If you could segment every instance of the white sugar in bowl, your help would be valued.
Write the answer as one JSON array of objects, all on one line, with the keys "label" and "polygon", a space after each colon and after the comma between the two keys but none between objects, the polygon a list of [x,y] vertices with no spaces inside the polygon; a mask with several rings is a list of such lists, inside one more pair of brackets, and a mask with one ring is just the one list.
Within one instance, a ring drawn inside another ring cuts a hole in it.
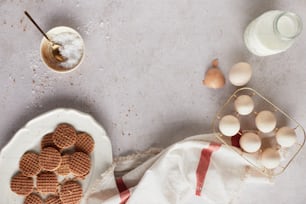
[{"label": "white sugar in bowl", "polygon": [[265,110],[258,113],[255,119],[255,123],[257,128],[262,132],[264,133],[268,133],[274,130],[276,126],[277,121],[275,115],[270,111]]},{"label": "white sugar in bowl", "polygon": [[260,149],[261,145],[261,138],[256,134],[252,132],[247,132],[242,135],[239,141],[240,146],[245,152],[252,153],[256,152]]},{"label": "white sugar in bowl", "polygon": [[262,165],[268,169],[273,169],[277,167],[280,163],[281,158],[279,152],[276,150],[272,148],[268,148],[264,150],[261,155],[261,161]]},{"label": "white sugar in bowl", "polygon": [[297,137],[296,133],[295,133],[294,129],[290,128],[291,127],[284,126],[279,129],[276,134],[276,139],[278,144],[284,147],[290,147],[296,143]]},{"label": "white sugar in bowl", "polygon": [[[59,73],[66,73],[76,69],[82,62],[84,58],[85,54],[85,49],[84,42],[80,34],[75,30],[69,27],[63,26],[59,26],[53,28],[47,32],[47,36],[51,39],[51,41],[60,46],[57,50],[53,49],[53,45],[50,41],[45,38],[42,39],[40,47],[40,52],[42,60],[48,68],[49,67],[52,71]],[[60,59],[58,58],[60,55]]]},{"label": "white sugar in bowl", "polygon": [[239,95],[235,101],[234,100],[234,105],[237,112],[241,115],[247,115],[251,113],[254,109],[254,103],[252,99],[249,95]]},{"label": "white sugar in bowl", "polygon": [[223,135],[228,136],[233,136],[237,134],[239,132],[240,128],[240,123],[237,117],[236,117],[232,115],[227,115],[223,117],[222,117],[219,123],[219,129]]}]

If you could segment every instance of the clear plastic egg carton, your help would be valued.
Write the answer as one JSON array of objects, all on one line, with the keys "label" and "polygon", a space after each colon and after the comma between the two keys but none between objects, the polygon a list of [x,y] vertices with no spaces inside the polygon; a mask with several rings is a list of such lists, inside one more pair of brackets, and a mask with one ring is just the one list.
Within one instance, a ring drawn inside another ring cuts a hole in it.
[{"label": "clear plastic egg carton", "polygon": [[[289,165],[302,148],[305,142],[305,130],[300,124],[279,108],[252,88],[245,87],[237,90],[233,93],[218,112],[213,123],[213,130],[217,138],[224,144],[239,154],[261,173],[269,177],[273,177],[282,173]],[[263,110],[267,110],[273,112],[277,120],[276,127],[274,130],[268,133],[264,133],[258,130],[255,123],[255,118],[258,113]],[[253,132],[259,135],[262,143],[260,149],[254,153],[248,153],[242,150],[239,145],[239,137],[246,132]],[[224,115],[232,115],[238,118],[240,123],[240,130],[237,135],[231,137],[223,135],[219,129],[219,122]],[[262,165],[260,160],[262,151],[270,146],[279,152],[281,159],[280,164],[276,168],[270,169],[266,168]],[[278,129],[284,126],[287,126],[295,130],[296,136],[296,142],[290,147],[282,147],[277,143],[275,135]],[[236,111],[234,102],[239,95],[247,95],[251,97],[254,102],[254,109],[249,115],[241,115]]]}]

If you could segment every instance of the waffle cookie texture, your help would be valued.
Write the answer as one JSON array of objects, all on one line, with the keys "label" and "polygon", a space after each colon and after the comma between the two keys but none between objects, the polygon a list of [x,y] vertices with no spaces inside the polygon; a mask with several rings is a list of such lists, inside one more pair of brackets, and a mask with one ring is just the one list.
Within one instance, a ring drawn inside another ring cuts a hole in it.
[{"label": "waffle cookie texture", "polygon": [[40,167],[44,170],[51,171],[55,171],[60,166],[62,158],[60,152],[54,148],[50,147],[43,148],[39,156],[39,163]]},{"label": "waffle cookie texture", "polygon": [[41,149],[43,149],[47,147],[49,147],[58,148],[53,141],[53,133],[49,133],[47,134],[42,138],[41,143]]},{"label": "waffle cookie texture", "polygon": [[75,204],[79,202],[81,200],[82,196],[82,188],[80,184],[78,182],[74,181],[67,181],[61,185],[61,189],[59,193],[61,201],[64,203],[62,204]]},{"label": "waffle cookie texture", "polygon": [[94,141],[92,137],[89,134],[85,133],[78,133],[76,139],[75,147],[77,151],[79,151],[83,152],[87,154],[90,154],[94,149]]},{"label": "waffle cookie texture", "polygon": [[16,174],[11,180],[10,186],[12,191],[19,195],[23,195],[25,196],[30,194],[31,193],[32,193],[34,186],[33,178],[24,176],[21,172],[20,172]]},{"label": "waffle cookie texture", "polygon": [[30,177],[37,175],[40,171],[41,170],[41,166],[39,164],[39,155],[35,153],[31,152],[26,152],[21,158],[19,162],[19,168],[23,175]]},{"label": "waffle cookie texture", "polygon": [[46,198],[45,203],[46,204],[62,204],[62,202],[59,196],[50,196]]},{"label": "waffle cookie texture", "polygon": [[38,194],[33,193],[29,195],[25,198],[24,204],[43,204],[43,200],[42,199]]},{"label": "waffle cookie texture", "polygon": [[38,193],[39,192],[43,194],[55,194],[57,191],[58,183],[56,174],[53,172],[41,172],[37,177],[37,181],[36,181]]},{"label": "waffle cookie texture", "polygon": [[90,159],[90,157],[86,154],[82,152],[74,152],[70,157],[69,164],[69,168],[73,175],[74,174],[76,176],[82,176],[88,174],[89,171],[91,166]]},{"label": "waffle cookie texture", "polygon": [[62,148],[68,148],[74,145],[76,141],[76,137],[77,137],[75,128],[68,124],[64,123],[58,125],[55,130],[52,137],[53,139],[53,141],[57,147]]},{"label": "waffle cookie texture", "polygon": [[70,156],[69,154],[66,154],[62,155],[62,158],[60,166],[56,171],[57,174],[63,176],[65,176],[69,174],[70,173],[71,173],[69,166]]}]

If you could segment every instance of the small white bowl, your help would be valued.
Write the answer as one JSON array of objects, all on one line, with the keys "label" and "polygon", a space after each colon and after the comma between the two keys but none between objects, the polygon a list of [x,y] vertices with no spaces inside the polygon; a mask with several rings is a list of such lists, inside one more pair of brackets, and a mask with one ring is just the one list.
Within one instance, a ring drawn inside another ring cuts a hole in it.
[{"label": "small white bowl", "polygon": [[58,26],[60,27],[55,27],[50,30],[46,33],[48,37],[52,39],[52,36],[59,35],[62,33],[72,33],[76,35],[81,39],[82,45],[82,55],[77,63],[73,66],[68,68],[61,65],[61,62],[60,62],[56,59],[52,53],[51,43],[44,37],[41,42],[40,47],[40,53],[42,60],[47,67],[56,72],[62,73],[66,73],[75,70],[82,62],[84,58],[85,52],[84,42],[80,34],[75,30],[69,27],[63,26]]}]

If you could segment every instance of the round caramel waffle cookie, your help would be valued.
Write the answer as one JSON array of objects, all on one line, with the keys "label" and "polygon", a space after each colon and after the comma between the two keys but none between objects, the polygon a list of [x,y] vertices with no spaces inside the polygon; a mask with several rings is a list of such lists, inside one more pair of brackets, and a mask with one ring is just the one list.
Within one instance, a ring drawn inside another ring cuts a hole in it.
[{"label": "round caramel waffle cookie", "polygon": [[76,176],[82,176],[88,174],[89,170],[90,170],[91,164],[90,157],[86,154],[82,152],[74,152],[70,157],[69,164],[70,172]]},{"label": "round caramel waffle cookie", "polygon": [[59,151],[52,147],[47,147],[43,149],[42,150],[39,156],[39,164],[43,170],[52,171],[57,170],[55,169],[59,168],[61,161],[61,155]]},{"label": "round caramel waffle cookie", "polygon": [[41,173],[37,175],[36,181],[37,191],[44,194],[52,193],[56,193],[58,185],[57,178],[56,174],[52,172],[47,172],[42,172]]},{"label": "round caramel waffle cookie", "polygon": [[21,158],[19,162],[19,168],[23,175],[31,177],[36,175],[40,172],[41,168],[39,164],[38,154],[31,152],[27,152],[29,153],[25,153]]},{"label": "round caramel waffle cookie", "polygon": [[41,173],[37,175],[36,186],[38,191],[44,194],[52,193],[56,193],[57,191],[58,183],[56,174],[53,172],[41,172]]},{"label": "round caramel waffle cookie", "polygon": [[34,187],[33,178],[24,176],[21,172],[19,172],[12,178],[10,183],[10,187],[12,191],[19,195],[28,195],[31,193],[32,193]]},{"label": "round caramel waffle cookie", "polygon": [[25,198],[24,203],[25,204],[43,204],[43,200],[42,199],[39,195],[33,193],[29,195]]},{"label": "round caramel waffle cookie", "polygon": [[46,201],[45,199],[45,204],[63,204],[59,197],[60,196],[50,196],[48,197],[47,197]]},{"label": "round caramel waffle cookie", "polygon": [[94,141],[92,137],[89,134],[85,133],[78,133],[76,139],[75,147],[77,151],[79,151],[83,152],[87,154],[89,154],[93,151],[94,147]]},{"label": "round caramel waffle cookie", "polygon": [[61,189],[59,193],[60,197],[61,200],[63,204],[78,204],[82,197],[82,188],[81,186],[78,182],[74,181],[70,181],[72,180],[68,181],[67,181],[61,185]]},{"label": "round caramel waffle cookie", "polygon": [[47,147],[59,148],[54,144],[53,139],[53,133],[49,133],[47,134],[42,138],[41,143],[41,149],[43,149]]},{"label": "round caramel waffle cookie", "polygon": [[53,134],[53,141],[57,147],[62,148],[66,148],[70,147],[75,144],[76,138],[76,131],[73,126],[63,123],[64,124],[59,124],[56,128]]},{"label": "round caramel waffle cookie", "polygon": [[70,172],[69,164],[70,156],[69,154],[66,154],[62,156],[62,160],[60,166],[56,171],[57,174],[60,175],[65,176],[69,174]]}]

